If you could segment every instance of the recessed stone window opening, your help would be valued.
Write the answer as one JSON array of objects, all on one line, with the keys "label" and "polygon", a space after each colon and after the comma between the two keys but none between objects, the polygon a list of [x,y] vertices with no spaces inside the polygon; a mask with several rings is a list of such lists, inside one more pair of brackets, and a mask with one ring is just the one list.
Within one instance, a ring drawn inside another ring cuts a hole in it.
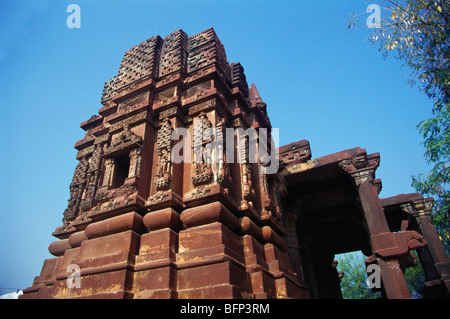
[{"label": "recessed stone window opening", "polygon": [[125,179],[129,177],[130,159],[129,154],[127,153],[122,155],[121,155],[114,158],[114,167],[112,179],[111,184],[112,188],[117,188],[121,186],[125,183]]}]

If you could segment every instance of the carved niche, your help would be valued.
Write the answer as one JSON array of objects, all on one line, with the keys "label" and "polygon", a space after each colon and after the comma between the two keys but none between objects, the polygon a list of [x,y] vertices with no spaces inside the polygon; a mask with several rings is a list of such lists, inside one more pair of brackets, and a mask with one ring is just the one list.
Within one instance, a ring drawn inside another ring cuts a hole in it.
[{"label": "carved niche", "polygon": [[226,161],[226,154],[225,150],[226,144],[225,134],[226,130],[225,120],[221,118],[215,128],[205,114],[201,114],[198,121],[194,121],[193,154],[193,158],[191,180],[195,186],[204,185],[216,182],[223,187],[227,188],[231,185],[231,181],[229,167]]},{"label": "carved niche", "polygon": [[157,144],[157,149],[158,161],[155,178],[154,182],[157,190],[165,190],[169,189],[172,173],[171,151],[172,151],[173,142],[171,138],[173,128],[169,119],[166,118],[163,122],[161,127],[158,133]]},{"label": "carved niche", "polygon": [[86,192],[80,206],[81,210],[86,210],[94,206],[95,202],[95,198],[99,182],[101,170],[102,157],[103,151],[103,144],[97,144],[92,155],[89,162],[89,166],[87,172],[87,183]]},{"label": "carved niche", "polygon": [[212,143],[215,138],[213,132],[213,128],[212,124],[206,116],[205,114],[201,114],[199,120],[194,121],[193,144],[193,158],[191,179],[192,183],[196,186],[209,183],[213,181],[212,161],[213,145]]},{"label": "carved niche", "polygon": [[219,185],[220,185],[224,188],[228,188],[232,185],[229,164],[226,159],[226,140],[225,136],[226,132],[226,126],[225,119],[220,119],[216,127],[217,149],[217,154],[216,161],[213,161],[213,171],[215,178]]},{"label": "carved niche", "polygon": [[142,138],[131,131],[129,127],[125,126],[121,133],[116,138],[106,150],[104,156],[105,157],[104,166],[105,167],[102,185],[112,188],[117,188],[123,185],[126,178],[136,177],[140,177],[142,155],[141,148]]},{"label": "carved niche", "polygon": [[252,201],[255,195],[254,193],[254,189],[252,186],[252,175],[251,168],[249,160],[249,136],[245,134],[239,137],[239,153],[241,177],[241,188],[243,200]]}]

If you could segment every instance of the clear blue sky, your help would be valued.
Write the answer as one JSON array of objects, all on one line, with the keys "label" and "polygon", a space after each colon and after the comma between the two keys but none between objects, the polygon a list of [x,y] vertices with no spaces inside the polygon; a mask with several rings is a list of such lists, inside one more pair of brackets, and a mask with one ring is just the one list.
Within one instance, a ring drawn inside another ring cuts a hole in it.
[{"label": "clear blue sky", "polygon": [[[0,139],[2,154],[0,158],[0,294],[28,287],[40,272],[44,259],[52,257],[46,249],[54,239],[50,234],[59,226],[69,197],[69,187],[76,164],[74,143],[85,136],[79,124],[98,112],[104,82],[116,74],[125,51],[154,35],[164,36],[180,28],[190,36],[213,26],[225,47],[229,62],[242,62],[249,84],[255,83],[267,106],[273,127],[280,128],[280,145],[303,139],[310,140],[313,158],[359,146],[370,152],[381,152],[381,163],[376,175],[383,180],[382,198],[412,191],[410,176],[427,171],[420,135],[415,128],[419,121],[430,116],[431,102],[416,89],[406,85],[408,71],[401,68],[401,63],[393,59],[384,60],[379,52],[366,41],[368,29],[348,30],[344,21],[352,11],[364,12],[370,1],[348,0],[269,1],[265,0],[214,1],[208,0],[179,1],[169,0],[152,1],[52,0],[2,0],[0,4]],[[70,29],[66,27],[67,7],[72,2],[81,7],[81,29]]]}]

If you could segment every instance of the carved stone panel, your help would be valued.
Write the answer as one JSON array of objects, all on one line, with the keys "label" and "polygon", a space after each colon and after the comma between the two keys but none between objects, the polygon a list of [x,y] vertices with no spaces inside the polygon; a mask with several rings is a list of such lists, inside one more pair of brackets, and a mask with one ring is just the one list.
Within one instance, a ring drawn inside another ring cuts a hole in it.
[{"label": "carved stone panel", "polygon": [[187,69],[188,73],[191,73],[215,63],[219,66],[220,70],[218,70],[219,74],[225,78],[228,83],[230,76],[230,68],[226,56],[224,47],[214,30],[211,28],[189,38],[188,48],[189,53],[187,63]]},{"label": "carved stone panel", "polygon": [[252,201],[255,195],[254,188],[252,185],[252,179],[251,164],[249,161],[249,135],[244,135],[239,137],[239,149],[238,147],[239,153],[239,159],[241,174],[241,186],[243,199],[248,201]]},{"label": "carved stone panel", "polygon": [[125,53],[117,75],[106,82],[104,88],[102,98],[102,103],[105,103],[116,95],[121,88],[142,78],[149,76],[156,76],[157,74],[159,57],[162,44],[162,40],[160,36],[156,36],[146,40],[138,45],[133,47]]},{"label": "carved stone panel", "polygon": [[214,139],[212,123],[208,119],[203,113],[198,120],[194,121],[193,146],[193,158],[191,180],[195,186],[203,184],[207,184],[213,181],[213,173],[211,165],[212,159],[212,143]]},{"label": "carved stone panel", "polygon": [[130,160],[129,172],[128,177],[132,177],[137,176],[135,177],[140,177],[141,173],[142,151],[143,150],[139,147],[132,149],[129,154]]},{"label": "carved stone panel", "polygon": [[68,201],[68,205],[63,214],[63,224],[66,225],[74,220],[78,215],[79,210],[84,190],[85,190],[87,182],[87,173],[89,166],[89,161],[87,157],[83,157],[79,162],[76,167],[70,187],[70,197]]},{"label": "carved stone panel", "polygon": [[164,43],[162,48],[160,61],[159,66],[159,78],[169,74],[180,70],[184,73],[186,66],[186,61],[187,35],[181,30],[177,30],[164,38]]},{"label": "carved stone panel", "polygon": [[169,119],[166,118],[163,123],[158,133],[157,144],[157,149],[158,161],[157,168],[156,177],[154,182],[157,190],[164,190],[170,188],[170,182],[172,174],[172,169],[171,154],[173,143],[171,137],[173,129],[172,125]]}]

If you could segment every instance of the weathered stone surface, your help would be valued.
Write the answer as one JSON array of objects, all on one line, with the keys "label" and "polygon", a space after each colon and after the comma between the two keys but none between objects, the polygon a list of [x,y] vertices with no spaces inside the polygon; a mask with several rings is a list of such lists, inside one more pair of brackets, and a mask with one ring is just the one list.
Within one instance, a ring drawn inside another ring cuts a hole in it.
[{"label": "weathered stone surface", "polygon": [[[86,135],[75,143],[77,163],[70,186],[70,197],[61,224],[52,234],[58,239],[50,244],[49,251],[56,257],[45,260],[40,274],[20,298],[136,298],[340,298],[339,275],[333,262],[335,254],[359,250],[368,256],[366,264],[377,264],[381,269],[384,293],[389,298],[410,298],[403,274],[404,269],[415,264],[411,251],[416,249],[425,270],[427,295],[431,297],[447,296],[450,288],[450,262],[429,219],[432,201],[415,194],[380,200],[381,181],[374,176],[381,159],[378,153],[369,154],[360,147],[313,159],[309,142],[303,139],[280,147],[269,163],[252,153],[250,146],[261,152],[263,128],[270,132],[272,128],[265,104],[255,84],[248,85],[243,66],[239,62],[228,64],[224,46],[212,27],[190,37],[181,28],[163,38],[155,36],[133,47],[125,53],[117,74],[105,83],[99,112],[80,124]],[[279,164],[277,172],[263,174],[269,164]],[[70,285],[71,280],[79,280],[79,285]],[[182,162],[174,155],[185,156]],[[226,154],[229,145],[233,154]]]}]

